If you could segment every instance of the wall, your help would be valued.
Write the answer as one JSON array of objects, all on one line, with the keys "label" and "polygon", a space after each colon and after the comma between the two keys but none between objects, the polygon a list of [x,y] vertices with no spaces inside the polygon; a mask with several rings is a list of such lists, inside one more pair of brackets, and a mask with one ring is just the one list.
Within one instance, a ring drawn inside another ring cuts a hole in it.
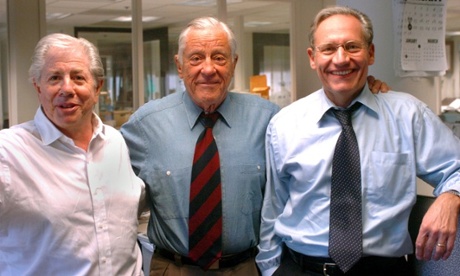
[{"label": "wall", "polygon": [[9,50],[8,83],[9,119],[10,125],[21,123],[32,119],[39,105],[35,90],[32,85],[28,80],[28,70],[35,45],[42,36],[46,27],[45,16],[45,0],[8,0],[7,5],[8,23],[8,46]]},{"label": "wall", "polygon": [[446,49],[446,51],[450,50],[448,54],[449,54],[448,59],[448,63],[450,67],[445,76],[440,79],[441,96],[440,97],[441,99],[450,98],[460,98],[460,87],[459,83],[460,81],[459,74],[460,76],[459,63],[459,56],[460,36],[456,35],[457,36],[452,36],[446,37],[446,40],[450,41],[450,49]]}]

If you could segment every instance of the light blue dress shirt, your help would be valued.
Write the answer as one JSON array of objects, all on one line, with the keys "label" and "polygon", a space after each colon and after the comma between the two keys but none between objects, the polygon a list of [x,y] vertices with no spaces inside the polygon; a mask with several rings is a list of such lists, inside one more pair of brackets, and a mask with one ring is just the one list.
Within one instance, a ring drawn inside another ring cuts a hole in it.
[{"label": "light blue dress shirt", "polygon": [[[408,94],[391,91],[387,93],[372,94],[367,86],[356,100],[364,105],[354,113],[352,119],[359,146],[361,163],[363,210],[363,250],[365,255],[392,256],[396,257],[411,253],[413,249],[408,230],[408,219],[417,194],[416,180],[417,176],[436,187],[435,196],[450,189],[460,190],[460,141],[425,104]],[[335,145],[341,130],[341,125],[329,109],[333,106],[321,89],[281,110],[271,121],[267,130],[267,156],[268,178],[262,214],[260,252],[256,259],[261,270],[269,274],[279,267],[282,241],[290,248],[304,255],[328,257],[330,189],[332,161]]]},{"label": "light blue dress shirt", "polygon": [[[139,108],[120,129],[129,147],[132,164],[136,173],[148,184],[151,214],[147,232],[150,239],[157,247],[169,250],[184,255],[188,255],[188,227],[189,193],[193,157],[197,138],[204,128],[197,120],[202,110],[194,104],[188,94],[184,92],[173,94],[159,100],[151,101]],[[254,95],[229,92],[225,100],[217,110],[222,116],[216,123],[213,130],[220,156],[223,204],[223,255],[241,252],[258,244],[259,239],[260,217],[264,189],[266,181],[265,150],[264,144],[266,127],[269,121],[280,108],[276,105]]]}]

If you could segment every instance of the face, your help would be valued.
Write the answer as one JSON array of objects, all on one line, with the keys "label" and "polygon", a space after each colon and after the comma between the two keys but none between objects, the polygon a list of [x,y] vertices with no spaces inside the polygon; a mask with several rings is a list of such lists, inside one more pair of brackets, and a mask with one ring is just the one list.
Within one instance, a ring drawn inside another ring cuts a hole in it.
[{"label": "face", "polygon": [[231,82],[237,61],[237,58],[232,59],[230,45],[226,33],[222,30],[218,28],[204,30],[191,30],[188,34],[185,40],[185,46],[182,58],[183,63],[181,65],[177,54],[175,60],[179,76],[183,79],[184,84],[194,103],[206,111],[213,112],[223,102],[227,94],[227,90]]},{"label": "face", "polygon": [[323,85],[326,94],[330,100],[339,106],[347,107],[355,97],[357,97],[365,85],[368,72],[368,66],[374,64],[374,44],[368,45],[364,42],[362,27],[358,19],[352,16],[346,15],[333,15],[320,23],[314,36],[316,46],[327,44],[342,44],[349,41],[361,42],[363,47],[360,51],[353,53],[347,53],[343,47],[339,47],[336,52],[330,55],[325,55],[316,50],[309,48],[308,53],[310,60],[310,65],[317,73]]},{"label": "face", "polygon": [[38,97],[45,114],[54,124],[59,129],[65,134],[71,132],[87,130],[93,131],[91,123],[93,106],[97,103],[99,93],[102,85],[102,81],[96,85],[95,81],[89,70],[89,60],[80,47],[72,49],[61,49],[56,47],[50,48],[46,56],[46,63],[42,70],[40,80],[34,80],[34,87],[38,93]]}]

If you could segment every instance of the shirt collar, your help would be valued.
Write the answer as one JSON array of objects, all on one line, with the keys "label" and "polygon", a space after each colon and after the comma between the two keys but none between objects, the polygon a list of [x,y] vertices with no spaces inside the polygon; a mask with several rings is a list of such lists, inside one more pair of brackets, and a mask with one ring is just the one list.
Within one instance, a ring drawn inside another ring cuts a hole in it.
[{"label": "shirt collar", "polygon": [[[186,92],[183,92],[183,100],[185,107],[188,119],[189,125],[191,129],[197,124],[198,118],[203,110],[194,103],[191,98],[188,92],[184,91]],[[220,113],[222,121],[229,126],[230,126],[229,119],[231,116],[230,108],[231,100],[228,94],[224,101],[219,107],[216,111]]]},{"label": "shirt collar", "polygon": [[[34,118],[34,122],[41,137],[44,145],[49,145],[58,140],[61,140],[62,142],[74,144],[73,140],[63,134],[45,115],[41,107],[41,105],[37,110]],[[93,112],[93,135],[92,140],[99,136],[102,139],[106,139],[105,131],[105,126],[102,122],[100,118]]]},{"label": "shirt collar", "polygon": [[[365,106],[377,114],[378,107],[376,101],[375,95],[370,91],[367,84],[366,84],[359,96],[355,99],[354,99],[350,105],[351,106],[356,102],[360,102],[364,106]],[[316,116],[315,121],[318,122],[322,119],[325,113],[332,108],[339,108],[329,100],[324,91],[324,89],[321,89],[320,93],[319,106],[319,110],[321,111],[312,116]]]}]

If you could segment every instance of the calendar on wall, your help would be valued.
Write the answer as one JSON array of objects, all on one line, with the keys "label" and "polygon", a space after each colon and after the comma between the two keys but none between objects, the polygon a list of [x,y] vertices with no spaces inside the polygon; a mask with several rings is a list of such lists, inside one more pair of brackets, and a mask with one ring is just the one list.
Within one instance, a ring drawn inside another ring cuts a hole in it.
[{"label": "calendar on wall", "polygon": [[394,28],[396,34],[395,45],[396,52],[395,59],[395,68],[400,76],[420,76],[443,75],[447,69],[447,65],[445,41],[446,0],[393,0],[393,6]]}]

